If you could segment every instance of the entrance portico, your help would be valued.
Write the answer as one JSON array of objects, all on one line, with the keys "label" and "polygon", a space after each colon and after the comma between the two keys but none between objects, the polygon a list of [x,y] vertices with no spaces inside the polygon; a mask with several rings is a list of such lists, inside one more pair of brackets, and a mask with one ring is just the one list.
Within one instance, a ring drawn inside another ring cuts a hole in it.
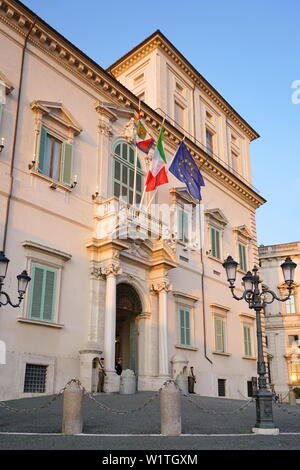
[{"label": "entrance portico", "polygon": [[[115,371],[116,356],[122,357],[123,369],[130,368],[136,373],[138,390],[157,390],[169,375],[168,338],[168,292],[170,288],[168,277],[168,271],[176,266],[176,257],[164,241],[142,242],[138,244],[129,240],[108,239],[104,240],[93,239],[87,244],[91,257],[91,299],[89,325],[89,337],[95,346],[95,356],[100,356],[99,348],[105,360],[106,374],[104,389],[107,392],[118,392],[120,378]],[[84,362],[84,349],[81,354],[81,362]],[[89,350],[91,347],[91,341],[89,341]]]}]

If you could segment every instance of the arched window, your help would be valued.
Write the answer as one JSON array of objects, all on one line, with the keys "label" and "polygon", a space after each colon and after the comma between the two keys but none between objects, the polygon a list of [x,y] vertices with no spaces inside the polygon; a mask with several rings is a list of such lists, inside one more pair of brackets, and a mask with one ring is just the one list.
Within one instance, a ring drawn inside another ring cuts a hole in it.
[{"label": "arched window", "polygon": [[[126,142],[116,142],[118,143],[114,146],[113,169],[113,192],[114,196],[123,198],[131,204],[133,203],[134,175],[134,166],[135,160],[134,149]],[[139,158],[137,158],[136,188],[136,203],[140,203],[143,187],[143,172]]]}]

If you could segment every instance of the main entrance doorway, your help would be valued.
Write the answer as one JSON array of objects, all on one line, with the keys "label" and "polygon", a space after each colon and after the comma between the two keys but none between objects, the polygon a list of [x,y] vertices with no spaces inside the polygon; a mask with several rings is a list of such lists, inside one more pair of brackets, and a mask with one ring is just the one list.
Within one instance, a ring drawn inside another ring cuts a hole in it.
[{"label": "main entrance doorway", "polygon": [[116,303],[116,361],[121,357],[123,370],[130,369],[134,371],[137,376],[138,374],[138,330],[137,315],[142,314],[142,306],[139,296],[134,288],[128,284],[122,283],[117,286]]}]

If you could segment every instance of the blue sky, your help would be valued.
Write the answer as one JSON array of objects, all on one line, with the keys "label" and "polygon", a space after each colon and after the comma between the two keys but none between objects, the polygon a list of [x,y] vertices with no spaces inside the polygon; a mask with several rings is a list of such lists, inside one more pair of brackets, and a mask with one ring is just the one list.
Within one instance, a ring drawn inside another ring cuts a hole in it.
[{"label": "blue sky", "polygon": [[300,0],[250,0],[191,0],[187,2],[176,0],[154,0],[150,1],[116,0],[109,2],[102,0],[24,0],[25,4],[98,63],[105,68],[159,28],[177,48],[247,121],[262,136],[251,144],[253,183],[268,202],[257,211],[258,242],[265,244],[273,244],[300,241],[300,104],[292,104],[292,83],[300,78],[299,54],[300,34],[299,22],[300,14]]}]

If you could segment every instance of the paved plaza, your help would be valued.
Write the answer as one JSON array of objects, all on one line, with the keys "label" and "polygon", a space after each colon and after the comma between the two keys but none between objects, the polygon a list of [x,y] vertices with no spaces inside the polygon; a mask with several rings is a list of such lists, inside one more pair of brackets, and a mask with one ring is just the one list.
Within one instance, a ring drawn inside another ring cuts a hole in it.
[{"label": "paved plaza", "polygon": [[[238,400],[204,397],[195,395],[190,398],[193,402],[182,396],[182,437],[168,437],[160,436],[160,419],[159,400],[157,396],[152,400],[153,392],[140,392],[134,395],[100,394],[94,396],[99,405],[116,410],[128,410],[143,407],[139,411],[125,414],[116,414],[102,408],[85,395],[84,402],[84,425],[83,434],[75,436],[61,436],[62,406],[62,396],[58,397],[51,405],[36,410],[32,413],[16,413],[0,407],[0,449],[84,449],[105,450],[109,449],[130,450],[170,450],[174,449],[197,450],[272,450],[283,450],[300,449],[300,406],[274,405],[274,420],[281,433],[277,436],[255,436],[251,431],[255,423],[255,402],[248,404],[245,400]],[[21,409],[37,408],[48,403],[51,397],[38,397],[5,402],[9,406]],[[141,406],[149,402],[145,407]]]}]

